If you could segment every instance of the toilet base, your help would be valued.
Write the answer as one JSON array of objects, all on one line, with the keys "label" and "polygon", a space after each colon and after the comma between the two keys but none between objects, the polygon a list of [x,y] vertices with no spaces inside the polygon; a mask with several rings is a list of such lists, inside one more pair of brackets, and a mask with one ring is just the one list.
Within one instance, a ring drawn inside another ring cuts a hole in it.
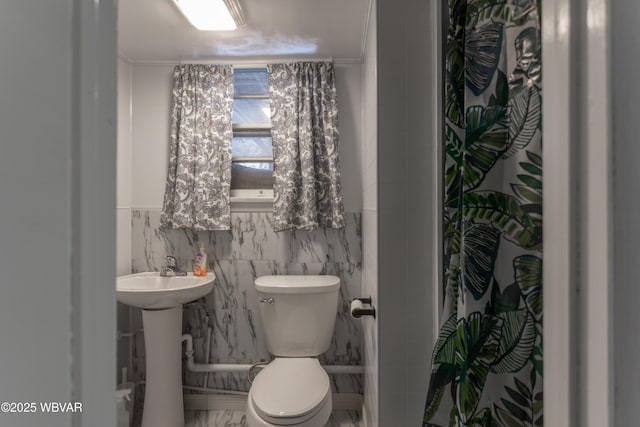
[{"label": "toilet base", "polygon": [[[328,421],[330,417],[332,409],[332,397],[330,391],[321,405],[320,409],[313,417],[298,424],[287,424],[288,426],[297,427],[324,427]],[[282,427],[284,424],[273,424],[266,421],[259,416],[253,406],[252,397],[250,392],[247,400],[246,419],[248,427]]]}]

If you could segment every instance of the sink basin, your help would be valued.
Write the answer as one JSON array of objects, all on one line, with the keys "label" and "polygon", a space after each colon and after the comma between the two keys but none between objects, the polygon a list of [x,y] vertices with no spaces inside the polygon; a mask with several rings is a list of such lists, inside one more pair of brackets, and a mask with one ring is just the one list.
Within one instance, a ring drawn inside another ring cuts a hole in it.
[{"label": "sink basin", "polygon": [[215,276],[212,272],[203,277],[195,276],[191,273],[186,276],[178,276],[166,277],[160,276],[158,272],[146,272],[117,277],[116,285],[117,300],[128,305],[144,309],[166,309],[179,306],[205,296],[212,291]]}]

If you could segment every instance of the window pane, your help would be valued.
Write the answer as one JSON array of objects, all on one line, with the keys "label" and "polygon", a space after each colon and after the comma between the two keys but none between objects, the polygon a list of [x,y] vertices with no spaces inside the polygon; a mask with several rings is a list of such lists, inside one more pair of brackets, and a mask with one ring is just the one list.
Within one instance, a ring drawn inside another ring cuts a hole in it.
[{"label": "window pane", "polygon": [[270,103],[269,99],[235,99],[234,101],[233,124],[243,123],[270,124]]},{"label": "window pane", "polygon": [[[242,158],[258,158],[263,157],[272,158],[272,143],[270,135],[270,109],[268,79],[267,69],[261,69],[234,69],[234,111],[233,115],[234,133],[232,148],[232,157],[242,161],[232,163],[232,173],[231,188],[235,190],[253,189],[258,190],[273,188],[273,162],[244,162]],[[247,124],[257,126],[251,126],[247,129]]]},{"label": "window pane", "polygon": [[232,144],[232,157],[273,157],[272,148],[272,144],[271,137],[234,137]]},{"label": "window pane", "polygon": [[273,163],[266,162],[264,163],[232,163],[232,172],[231,189],[273,189]]},{"label": "window pane", "polygon": [[268,96],[269,89],[268,88],[268,77],[266,69],[234,69],[234,97],[251,96]]}]

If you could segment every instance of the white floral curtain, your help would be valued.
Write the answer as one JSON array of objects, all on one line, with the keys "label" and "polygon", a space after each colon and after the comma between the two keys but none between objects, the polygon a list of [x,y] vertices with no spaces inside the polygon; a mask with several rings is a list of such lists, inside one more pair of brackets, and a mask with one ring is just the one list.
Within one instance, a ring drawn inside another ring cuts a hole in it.
[{"label": "white floral curtain", "polygon": [[336,92],[333,63],[328,62],[301,62],[297,63],[268,65],[274,161],[274,227],[276,231],[296,229],[341,228],[345,223],[341,189]]},{"label": "white floral curtain", "polygon": [[173,95],[171,115],[171,128],[168,172],[161,221],[166,228],[188,228],[196,230],[230,230],[230,201],[232,125],[233,99],[233,71],[231,66],[190,64],[176,66],[173,73]]}]

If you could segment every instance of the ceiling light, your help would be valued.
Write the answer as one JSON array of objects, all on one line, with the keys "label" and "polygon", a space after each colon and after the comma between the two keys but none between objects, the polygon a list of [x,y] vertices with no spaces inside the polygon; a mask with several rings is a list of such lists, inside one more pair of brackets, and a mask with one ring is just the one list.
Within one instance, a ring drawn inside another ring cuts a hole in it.
[{"label": "ceiling light", "polygon": [[246,24],[243,10],[238,0],[173,0],[180,10],[194,27],[200,30],[233,30]]}]

